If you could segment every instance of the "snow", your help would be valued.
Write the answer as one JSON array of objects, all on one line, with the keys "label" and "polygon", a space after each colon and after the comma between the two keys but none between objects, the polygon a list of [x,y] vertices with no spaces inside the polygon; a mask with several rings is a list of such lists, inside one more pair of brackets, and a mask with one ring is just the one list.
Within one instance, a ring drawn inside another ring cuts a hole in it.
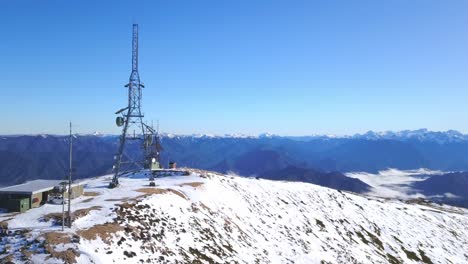
[{"label": "snow", "polygon": [[[78,263],[125,263],[135,263],[141,259],[159,263],[161,257],[170,263],[200,260],[205,264],[207,258],[214,262],[265,263],[319,263],[323,260],[333,263],[388,263],[387,253],[405,263],[411,263],[403,248],[421,257],[421,251],[435,263],[466,263],[468,259],[468,210],[447,206],[408,204],[395,200],[356,195],[305,183],[274,181],[217,174],[193,170],[189,176],[176,176],[155,179],[156,189],[177,191],[143,196],[137,189],[148,188],[148,177],[142,173],[120,179],[121,186],[114,189],[107,189],[111,176],[104,176],[89,180],[84,191],[98,193],[91,201],[83,202],[92,197],[81,197],[72,201],[72,210],[98,206],[102,207],[75,221],[71,229],[64,231],[72,234],[96,225],[116,221],[116,217],[125,217],[117,222],[124,227],[132,227],[137,231],[118,231],[109,244],[99,238],[92,240],[81,238],[79,243],[58,245],[58,251],[72,247],[82,254],[77,259]],[[31,229],[30,240],[45,232],[61,229],[50,222],[38,221],[43,214],[61,211],[61,205],[47,205],[16,215],[8,223],[10,229]],[[25,238],[3,237],[3,243],[13,243],[12,250],[18,249]],[[126,198],[138,198],[134,205],[122,211],[115,210]],[[36,254],[32,259],[34,263],[51,263],[57,259],[46,260],[48,254]],[[383,177],[399,174],[395,171],[382,172]],[[134,252],[136,256],[132,258],[124,255],[124,251]],[[2,214],[0,220],[7,220],[12,215]],[[135,238],[147,233],[148,240]],[[408,181],[408,175],[400,175],[402,181]],[[203,183],[199,186],[193,187],[188,183]],[[124,238],[122,244],[116,243]],[[21,263],[20,256],[16,260]]]}]

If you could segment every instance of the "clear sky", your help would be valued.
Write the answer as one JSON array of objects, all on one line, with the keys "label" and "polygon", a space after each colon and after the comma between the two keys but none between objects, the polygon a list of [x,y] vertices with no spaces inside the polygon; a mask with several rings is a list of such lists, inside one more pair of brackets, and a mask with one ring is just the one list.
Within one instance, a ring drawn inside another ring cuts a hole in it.
[{"label": "clear sky", "polygon": [[433,130],[455,129],[468,133],[468,1],[395,0],[391,1],[290,1],[217,1],[0,1],[0,81],[2,119],[0,134],[33,133],[67,134],[67,120],[73,121],[78,133],[119,133],[120,129],[115,126],[113,113],[126,105],[126,85],[130,74],[131,38],[132,22],[140,25],[140,77],[145,84],[143,106],[147,121],[160,120],[161,131],[173,133],[237,133],[252,134],[267,132],[284,135],[331,134],[352,134],[356,132],[426,128]]}]

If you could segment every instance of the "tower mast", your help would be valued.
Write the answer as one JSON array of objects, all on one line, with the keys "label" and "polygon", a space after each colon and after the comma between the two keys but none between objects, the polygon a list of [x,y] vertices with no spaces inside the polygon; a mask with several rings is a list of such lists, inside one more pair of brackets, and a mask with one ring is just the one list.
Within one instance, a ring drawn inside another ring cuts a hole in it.
[{"label": "tower mast", "polygon": [[[129,83],[124,86],[128,88],[128,106],[117,111],[116,114],[121,115],[116,118],[116,124],[119,126],[123,126],[118,151],[115,157],[114,170],[114,175],[109,187],[113,188],[119,185],[119,175],[129,171],[124,170],[123,165],[128,165],[133,166],[134,169],[142,167],[147,167],[149,149],[153,139],[154,129],[143,122],[143,118],[144,116],[141,110],[142,90],[144,86],[140,81],[138,69],[138,24],[133,24],[132,47],[132,69],[129,80]],[[124,156],[125,146],[128,140],[138,140],[142,142],[143,156],[143,161],[133,161]],[[132,128],[133,132],[129,129]]]}]

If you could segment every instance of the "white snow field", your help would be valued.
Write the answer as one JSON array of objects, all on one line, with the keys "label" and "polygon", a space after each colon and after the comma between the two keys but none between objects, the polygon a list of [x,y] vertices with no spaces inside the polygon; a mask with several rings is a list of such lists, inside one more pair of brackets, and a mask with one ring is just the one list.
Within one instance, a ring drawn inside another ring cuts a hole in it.
[{"label": "white snow field", "polygon": [[110,175],[88,180],[85,189],[88,195],[75,199],[72,203],[73,210],[85,209],[74,222],[72,228],[62,232],[56,220],[43,220],[46,214],[61,212],[61,205],[45,205],[22,214],[0,214],[1,226],[8,226],[8,231],[1,234],[0,253],[0,262],[27,263],[370,263],[468,263],[468,211],[460,208],[430,204],[409,204],[403,201],[363,196],[334,190],[306,183],[261,180],[195,170],[191,170],[191,175],[160,178],[156,179],[156,187],[150,187],[148,179],[143,173],[130,177],[121,178],[121,186],[114,189],[107,189]]}]

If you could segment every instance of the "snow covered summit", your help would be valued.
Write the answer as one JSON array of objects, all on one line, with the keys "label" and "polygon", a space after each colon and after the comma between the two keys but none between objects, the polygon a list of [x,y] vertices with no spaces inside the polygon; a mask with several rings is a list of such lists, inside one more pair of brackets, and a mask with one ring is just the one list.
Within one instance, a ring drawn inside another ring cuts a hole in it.
[{"label": "snow covered summit", "polygon": [[468,210],[452,207],[413,203],[384,199],[372,198],[334,190],[310,184],[262,180],[191,170],[191,176],[157,178],[155,187],[150,187],[148,179],[143,173],[121,179],[121,187],[107,190],[109,176],[100,177],[89,181],[85,188],[86,196],[75,199],[72,204],[76,219],[71,229],[60,230],[61,205],[48,204],[21,214],[0,214],[1,227],[8,230],[1,235],[0,254],[1,262],[29,263],[246,263],[468,263]]}]

